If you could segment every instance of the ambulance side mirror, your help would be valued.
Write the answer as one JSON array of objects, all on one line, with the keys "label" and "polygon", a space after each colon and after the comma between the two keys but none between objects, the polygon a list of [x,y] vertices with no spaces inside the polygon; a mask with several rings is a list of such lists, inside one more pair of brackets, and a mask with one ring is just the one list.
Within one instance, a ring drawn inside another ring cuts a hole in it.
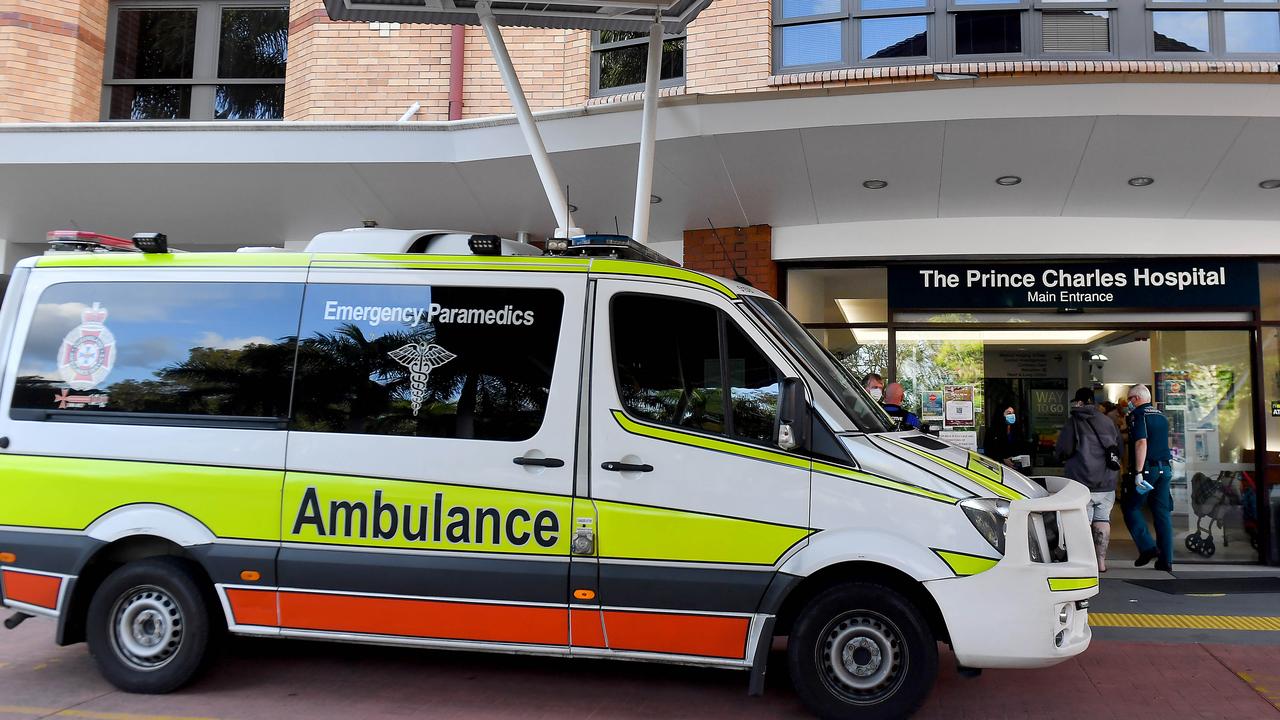
[{"label": "ambulance side mirror", "polygon": [[805,447],[808,439],[809,417],[809,407],[803,382],[797,378],[785,378],[782,384],[779,411],[779,420],[777,436],[777,444],[781,449],[789,451]]}]

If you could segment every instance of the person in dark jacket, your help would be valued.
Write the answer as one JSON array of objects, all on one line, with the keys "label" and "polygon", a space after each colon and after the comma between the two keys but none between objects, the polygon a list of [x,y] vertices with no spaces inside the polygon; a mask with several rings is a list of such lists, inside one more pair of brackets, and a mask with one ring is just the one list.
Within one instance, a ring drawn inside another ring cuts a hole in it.
[{"label": "person in dark jacket", "polygon": [[886,387],[882,406],[889,415],[898,419],[901,427],[904,429],[908,427],[919,430],[921,426],[921,422],[918,416],[902,407],[905,397],[904,387],[899,383],[893,382]]},{"label": "person in dark jacket", "polygon": [[1065,460],[1065,476],[1086,486],[1091,493],[1088,508],[1091,517],[1095,549],[1099,572],[1106,572],[1105,560],[1110,534],[1110,515],[1115,502],[1117,471],[1108,467],[1109,449],[1118,448],[1120,441],[1118,429],[1112,420],[1100,412],[1094,402],[1093,389],[1085,387],[1076,391],[1068,419],[1059,434],[1055,450],[1058,457]]},{"label": "person in dark jacket", "polygon": [[998,420],[993,421],[988,428],[983,449],[983,454],[1010,467],[1016,467],[1012,458],[1023,455],[1029,455],[1031,448],[1018,421],[1016,410],[1011,404],[1006,404]]}]

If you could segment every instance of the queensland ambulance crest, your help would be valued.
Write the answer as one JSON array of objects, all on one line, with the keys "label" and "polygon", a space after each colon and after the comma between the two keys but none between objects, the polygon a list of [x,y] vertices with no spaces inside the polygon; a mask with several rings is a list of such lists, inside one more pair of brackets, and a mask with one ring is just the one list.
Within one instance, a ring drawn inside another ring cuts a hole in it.
[{"label": "queensland ambulance crest", "polygon": [[83,391],[98,387],[111,371],[116,360],[115,337],[104,324],[109,312],[95,302],[92,307],[86,309],[81,313],[82,323],[65,335],[59,351],[58,364],[61,377],[74,390]]},{"label": "queensland ambulance crest", "polygon": [[429,375],[432,370],[456,358],[456,355],[435,344],[422,342],[407,344],[389,353],[390,357],[410,370],[412,415],[417,416],[425,399]]}]

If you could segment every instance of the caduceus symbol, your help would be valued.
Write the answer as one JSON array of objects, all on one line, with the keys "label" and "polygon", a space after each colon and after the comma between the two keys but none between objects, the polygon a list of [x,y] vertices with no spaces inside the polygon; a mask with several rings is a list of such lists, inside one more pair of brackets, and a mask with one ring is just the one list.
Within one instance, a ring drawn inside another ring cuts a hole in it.
[{"label": "caduceus symbol", "polygon": [[457,357],[456,355],[437,345],[424,343],[411,343],[389,353],[391,358],[410,370],[412,414],[416,417],[419,413],[426,394],[429,375],[431,371]]}]

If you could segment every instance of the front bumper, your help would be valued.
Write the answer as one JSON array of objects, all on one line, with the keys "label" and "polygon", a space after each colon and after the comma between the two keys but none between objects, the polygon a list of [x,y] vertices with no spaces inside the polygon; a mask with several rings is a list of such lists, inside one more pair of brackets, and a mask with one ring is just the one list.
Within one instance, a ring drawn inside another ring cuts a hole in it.
[{"label": "front bumper", "polygon": [[[957,660],[961,665],[978,668],[1029,668],[1050,666],[1083,652],[1091,641],[1086,601],[1098,593],[1097,567],[1086,505],[1090,494],[1084,486],[1066,478],[1046,477],[1048,496],[1011,502],[1006,528],[1006,554],[995,566],[976,575],[925,582],[942,612]],[[1065,562],[1032,562],[1028,539],[1028,524],[1040,527],[1032,513],[1057,513],[1059,531],[1066,551]]]}]

